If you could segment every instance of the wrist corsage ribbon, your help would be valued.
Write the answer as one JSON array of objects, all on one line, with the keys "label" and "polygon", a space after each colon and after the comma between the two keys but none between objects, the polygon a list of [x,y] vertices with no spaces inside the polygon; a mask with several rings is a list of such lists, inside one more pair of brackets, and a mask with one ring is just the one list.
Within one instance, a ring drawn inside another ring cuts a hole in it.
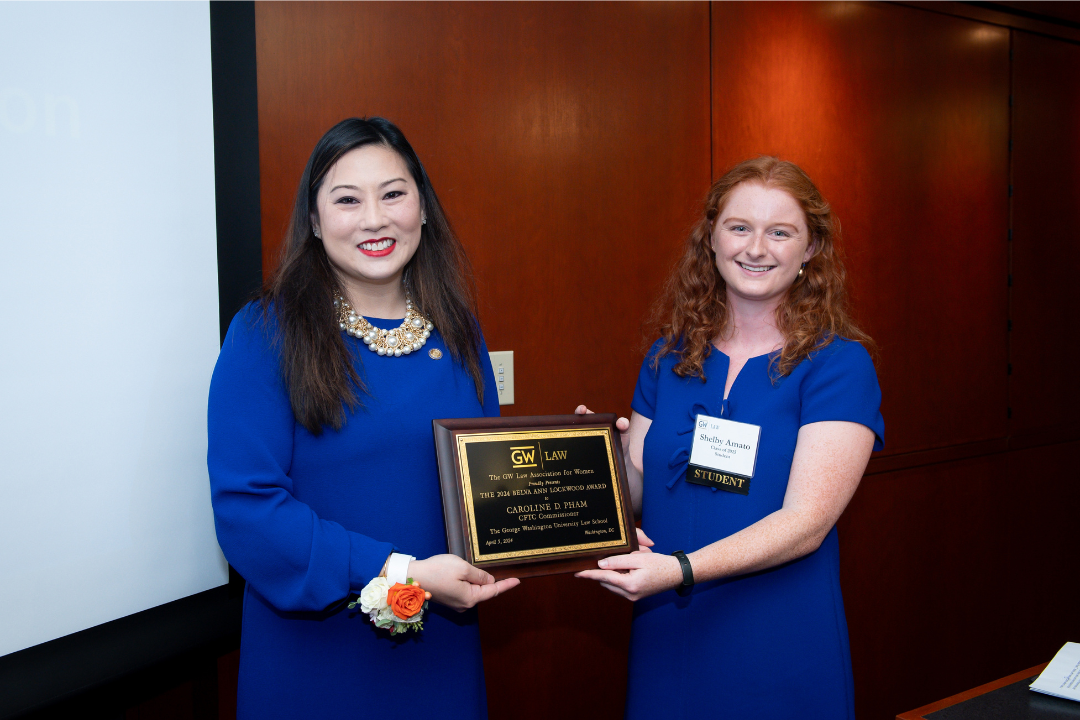
[{"label": "wrist corsage ribbon", "polygon": [[423,617],[432,594],[423,590],[419,584],[410,578],[404,583],[391,583],[384,577],[375,577],[362,590],[357,600],[348,604],[348,608],[352,609],[359,605],[362,612],[367,613],[375,627],[389,629],[392,635],[404,633],[410,630],[419,631],[423,628]]}]

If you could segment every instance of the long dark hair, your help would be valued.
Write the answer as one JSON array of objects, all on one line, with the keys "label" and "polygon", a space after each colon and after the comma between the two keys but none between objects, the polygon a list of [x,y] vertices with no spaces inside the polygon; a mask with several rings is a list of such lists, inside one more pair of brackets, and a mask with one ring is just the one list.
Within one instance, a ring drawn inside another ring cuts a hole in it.
[{"label": "long dark hair", "polygon": [[654,308],[653,322],[665,340],[654,361],[671,352],[679,357],[673,372],[683,377],[704,377],[704,360],[712,350],[712,340],[727,329],[731,317],[726,297],[726,284],[718,270],[711,242],[713,227],[734,190],[746,182],[786,191],[802,208],[815,251],[776,309],[776,326],[784,336],[784,346],[771,364],[776,376],[787,376],[798,363],[839,336],[861,342],[872,355],[876,349],[870,337],[860,329],[850,315],[846,285],[846,273],[837,242],[840,234],[839,222],[811,179],[795,164],[772,157],[764,156],[740,162],[713,184],[707,196],[703,214],[686,241],[684,253],[669,278],[664,293]]},{"label": "long dark hair", "polygon": [[351,351],[340,330],[334,303],[335,295],[345,294],[321,243],[313,234],[311,218],[317,212],[316,197],[327,172],[348,151],[377,143],[395,151],[403,160],[419,191],[421,207],[427,221],[422,227],[420,244],[404,270],[404,284],[416,307],[436,326],[454,360],[462,364],[473,377],[478,397],[483,403],[484,380],[480,360],[481,344],[472,271],[463,248],[450,225],[423,166],[407,139],[394,124],[380,117],[344,119],[326,132],[313,149],[299,184],[278,268],[260,296],[264,313],[275,312],[277,321],[276,342],[280,349],[282,369],[295,419],[315,435],[326,425],[338,431],[344,424],[347,412],[362,406],[361,395],[370,393],[355,367],[360,355]]}]

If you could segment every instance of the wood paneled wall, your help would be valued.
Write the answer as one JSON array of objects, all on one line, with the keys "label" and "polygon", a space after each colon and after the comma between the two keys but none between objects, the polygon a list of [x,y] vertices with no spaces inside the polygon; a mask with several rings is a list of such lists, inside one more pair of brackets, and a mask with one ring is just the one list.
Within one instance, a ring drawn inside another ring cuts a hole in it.
[{"label": "wood paneled wall", "polygon": [[1069,639],[1080,636],[1075,610],[1078,587],[1067,550],[1061,549],[1067,528],[1074,526],[1080,488],[1069,468],[1080,444],[1073,442],[933,464],[868,476],[841,520],[841,577],[850,632],[858,717],[884,719],[1046,661]]},{"label": "wood paneled wall", "polygon": [[888,5],[845,3],[718,3],[713,6],[713,52],[714,164],[717,174],[744,157],[767,153],[795,161],[811,175],[840,217],[856,310],[881,349],[879,371],[887,430],[886,455],[1003,437],[1006,433],[1008,149],[1009,31],[959,19]]},{"label": "wood paneled wall", "polygon": [[[1080,591],[1059,537],[1079,499],[1074,464],[1080,430],[1070,411],[1080,400],[1080,387],[1065,362],[1078,354],[1070,328],[1069,279],[1080,261],[1070,222],[1080,201],[1078,94],[1080,46],[918,8],[883,4],[265,3],[256,6],[265,268],[271,268],[306,155],[322,132],[344,116],[379,114],[398,122],[421,155],[475,266],[489,348],[515,351],[517,404],[503,408],[509,414],[562,414],[583,401],[598,410],[627,412],[645,340],[641,326],[711,179],[740,159],[765,152],[796,161],[814,177],[839,214],[858,317],[879,343],[887,444],[840,523],[842,578],[848,612],[859,718],[884,718],[1042,661],[1080,629],[1069,602]],[[621,717],[630,605],[569,576],[531,580],[480,611],[492,718]]]},{"label": "wood paneled wall", "polygon": [[[1080,435],[1080,421],[1075,413],[1080,405],[1080,384],[1068,369],[1068,362],[1080,356],[1080,339],[1072,329],[1076,327],[1074,286],[1080,269],[1080,244],[1070,228],[1080,210],[1080,72],[1080,46],[1017,31],[1014,38],[1013,103],[1012,225],[1011,314],[1013,319],[1010,349],[1011,373],[1009,403],[1012,410],[1012,433],[1028,445]],[[1071,476],[1075,480],[1080,474],[1073,469]]]},{"label": "wood paneled wall", "polygon": [[520,415],[571,412],[578,403],[627,412],[642,353],[641,321],[663,279],[709,179],[709,7],[703,4],[481,3],[267,3],[256,6],[265,269],[273,266],[297,183],[311,148],[324,131],[344,117],[379,114],[399,124],[420,156],[474,264],[481,301],[481,317],[489,349],[515,351],[516,404],[503,410]]}]

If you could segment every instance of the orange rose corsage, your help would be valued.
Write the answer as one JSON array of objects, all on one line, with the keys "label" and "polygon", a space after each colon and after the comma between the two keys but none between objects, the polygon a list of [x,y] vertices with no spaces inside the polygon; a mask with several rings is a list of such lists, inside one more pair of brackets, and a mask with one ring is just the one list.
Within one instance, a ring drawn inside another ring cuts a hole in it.
[{"label": "orange rose corsage", "polygon": [[431,594],[423,590],[414,580],[413,584],[407,584],[397,583],[387,591],[387,603],[394,615],[404,620],[410,618],[423,611],[424,605]]},{"label": "orange rose corsage", "polygon": [[423,590],[419,584],[410,578],[404,584],[396,583],[391,586],[385,577],[376,577],[365,586],[357,600],[349,604],[349,610],[359,605],[362,612],[367,613],[371,621],[376,627],[390,630],[391,634],[399,634],[411,630],[418,631],[423,628],[422,617],[432,593]]}]

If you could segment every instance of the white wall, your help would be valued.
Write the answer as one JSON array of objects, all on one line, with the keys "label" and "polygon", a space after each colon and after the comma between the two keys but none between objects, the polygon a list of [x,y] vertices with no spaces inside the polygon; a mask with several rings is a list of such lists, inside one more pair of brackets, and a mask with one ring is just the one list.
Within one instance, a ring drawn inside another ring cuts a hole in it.
[{"label": "white wall", "polygon": [[208,3],[0,3],[0,454],[0,656],[226,583],[227,569],[214,536],[205,459],[207,387],[218,349],[218,326],[209,11]]}]

